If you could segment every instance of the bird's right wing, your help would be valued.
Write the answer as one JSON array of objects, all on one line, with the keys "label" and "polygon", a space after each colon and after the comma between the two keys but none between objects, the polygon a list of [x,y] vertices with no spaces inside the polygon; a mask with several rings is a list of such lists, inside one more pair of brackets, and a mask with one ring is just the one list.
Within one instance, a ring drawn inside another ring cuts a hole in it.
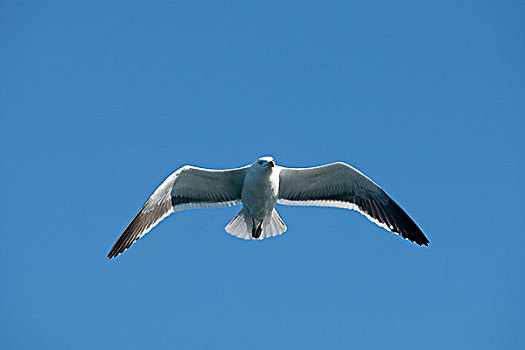
[{"label": "bird's right wing", "polygon": [[110,259],[117,256],[127,249],[136,241],[147,233],[162,220],[173,212],[187,209],[221,207],[236,205],[241,203],[241,194],[245,175],[246,167],[227,170],[216,170],[204,169],[191,166],[184,166],[172,174],[162,183],[145,203],[115,243],[108,255]]},{"label": "bird's right wing", "polygon": [[428,245],[429,241],[407,213],[375,183],[356,169],[345,163],[334,163],[327,165],[309,168],[289,168],[281,167],[278,203],[286,205],[305,206],[315,206],[336,207],[356,210],[378,225],[407,239],[420,245]]}]

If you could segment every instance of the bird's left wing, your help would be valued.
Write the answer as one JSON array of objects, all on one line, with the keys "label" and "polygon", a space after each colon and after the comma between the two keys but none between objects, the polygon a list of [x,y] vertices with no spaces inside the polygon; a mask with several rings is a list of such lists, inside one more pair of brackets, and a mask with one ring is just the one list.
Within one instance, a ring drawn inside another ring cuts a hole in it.
[{"label": "bird's left wing", "polygon": [[241,194],[245,175],[246,167],[242,168],[226,170],[216,170],[204,169],[191,166],[184,166],[172,174],[162,183],[145,203],[126,228],[108,254],[109,259],[117,256],[127,249],[136,241],[147,233],[162,220],[173,212],[187,209],[221,207],[241,204]]},{"label": "bird's left wing", "polygon": [[429,241],[407,213],[377,185],[362,173],[347,164],[340,162],[312,168],[280,168],[280,178],[278,203],[286,205],[336,207],[356,210],[363,214],[370,220],[382,227],[420,245],[428,245]]}]

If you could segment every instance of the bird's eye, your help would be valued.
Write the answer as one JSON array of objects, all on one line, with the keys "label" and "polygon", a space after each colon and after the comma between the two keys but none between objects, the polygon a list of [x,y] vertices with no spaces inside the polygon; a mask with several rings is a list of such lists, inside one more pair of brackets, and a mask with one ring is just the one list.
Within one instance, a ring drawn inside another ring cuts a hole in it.
[{"label": "bird's eye", "polygon": [[260,164],[263,164],[263,162],[261,161],[257,162]]}]

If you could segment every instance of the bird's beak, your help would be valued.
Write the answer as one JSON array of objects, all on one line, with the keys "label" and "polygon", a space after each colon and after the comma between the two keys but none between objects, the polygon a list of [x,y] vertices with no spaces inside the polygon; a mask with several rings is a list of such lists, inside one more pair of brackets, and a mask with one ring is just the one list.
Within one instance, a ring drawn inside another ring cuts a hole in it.
[{"label": "bird's beak", "polygon": [[274,160],[272,160],[268,163],[268,167],[273,167],[271,168],[275,167],[275,163]]}]

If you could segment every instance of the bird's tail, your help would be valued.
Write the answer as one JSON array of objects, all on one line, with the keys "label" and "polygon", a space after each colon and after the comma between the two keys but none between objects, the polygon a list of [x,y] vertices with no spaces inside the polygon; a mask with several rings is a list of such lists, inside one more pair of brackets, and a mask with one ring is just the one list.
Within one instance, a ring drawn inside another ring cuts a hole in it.
[{"label": "bird's tail", "polygon": [[262,220],[262,221],[255,219],[243,208],[237,215],[225,228],[228,233],[239,238],[248,240],[251,239],[262,239],[279,235],[285,232],[288,229],[274,208],[272,213]]}]

